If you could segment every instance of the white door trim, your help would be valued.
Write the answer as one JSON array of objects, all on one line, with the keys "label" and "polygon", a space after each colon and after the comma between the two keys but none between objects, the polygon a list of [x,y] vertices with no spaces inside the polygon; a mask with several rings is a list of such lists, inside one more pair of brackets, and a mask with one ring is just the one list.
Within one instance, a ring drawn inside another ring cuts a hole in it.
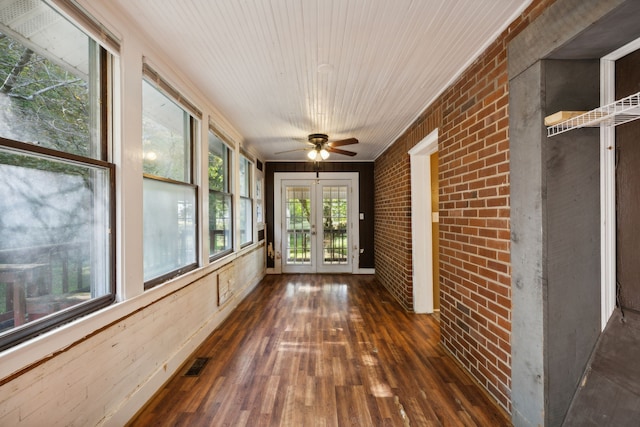
[{"label": "white door trim", "polygon": [[[600,215],[601,247],[600,251],[601,265],[601,330],[603,330],[615,308],[616,302],[616,233],[615,158],[615,132],[613,127],[600,126]],[[601,59],[601,106],[615,101],[615,59]]]},{"label": "white door trim", "polygon": [[315,172],[275,172],[274,177],[274,246],[275,251],[274,270],[275,274],[282,274],[282,198],[282,181],[297,180],[313,180],[313,181],[336,180],[351,181],[351,195],[349,217],[350,242],[351,269],[350,273],[359,273],[359,172],[321,172],[318,179]]},{"label": "white door trim", "polygon": [[[616,187],[615,176],[615,131],[613,127],[607,126],[600,126],[600,157],[601,245],[601,327],[603,331],[616,306],[616,200],[615,191]],[[601,73],[600,100],[602,106],[615,101],[615,62],[630,53],[640,49],[640,39],[636,39],[602,58],[600,62]]]},{"label": "white door trim", "polygon": [[412,253],[413,277],[413,306],[416,313],[434,313],[433,284],[432,221],[433,214],[431,204],[431,169],[430,156],[438,150],[438,129],[435,129],[408,152],[410,156],[411,172]]}]

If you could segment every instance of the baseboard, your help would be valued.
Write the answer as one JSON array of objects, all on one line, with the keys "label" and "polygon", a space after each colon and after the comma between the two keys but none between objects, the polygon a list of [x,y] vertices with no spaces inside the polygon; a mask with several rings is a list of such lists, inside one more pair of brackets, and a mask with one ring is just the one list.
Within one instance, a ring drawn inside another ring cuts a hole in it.
[{"label": "baseboard", "polygon": [[[365,275],[371,275],[375,274],[375,269],[371,269],[365,268],[363,269],[359,269],[355,270],[352,274]],[[281,272],[274,268],[267,268],[266,270],[266,274],[269,275],[273,275],[282,274]]]}]

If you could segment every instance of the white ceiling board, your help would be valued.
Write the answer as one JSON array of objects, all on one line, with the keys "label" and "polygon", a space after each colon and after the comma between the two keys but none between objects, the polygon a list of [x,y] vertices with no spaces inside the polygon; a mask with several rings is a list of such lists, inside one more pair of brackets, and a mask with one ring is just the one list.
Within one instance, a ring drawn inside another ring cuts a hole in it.
[{"label": "white ceiling board", "polygon": [[302,143],[310,133],[327,133],[332,141],[355,136],[361,143],[347,147],[358,153],[354,158],[333,154],[329,160],[372,160],[394,141],[420,114],[423,110],[476,55],[529,4],[530,0],[222,0],[213,1],[192,0],[98,0],[115,8],[137,24],[146,35],[211,101],[264,160],[306,160],[304,151],[277,155],[272,153],[305,147]]}]

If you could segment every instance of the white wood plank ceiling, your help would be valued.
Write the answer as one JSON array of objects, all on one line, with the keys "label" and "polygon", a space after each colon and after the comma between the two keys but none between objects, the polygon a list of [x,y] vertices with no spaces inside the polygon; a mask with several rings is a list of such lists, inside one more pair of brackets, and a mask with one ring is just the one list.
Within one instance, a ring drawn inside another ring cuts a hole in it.
[{"label": "white wood plank ceiling", "polygon": [[363,161],[375,159],[410,125],[439,93],[529,4],[530,0],[183,0],[99,0],[131,19],[183,72],[222,113],[245,138],[245,143],[259,152],[263,160],[306,160],[304,151],[279,154],[273,153],[305,147],[306,136],[311,133],[327,133],[331,141],[355,136],[361,143],[342,148],[358,152],[354,158],[332,153],[330,161],[354,160]]}]

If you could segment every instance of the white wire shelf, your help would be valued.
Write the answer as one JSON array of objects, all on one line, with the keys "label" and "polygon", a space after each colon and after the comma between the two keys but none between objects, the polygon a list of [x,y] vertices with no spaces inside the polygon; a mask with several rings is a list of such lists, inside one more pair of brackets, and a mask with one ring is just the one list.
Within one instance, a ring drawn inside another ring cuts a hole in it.
[{"label": "white wire shelf", "polygon": [[[552,124],[547,127],[547,136],[550,137],[575,129],[586,127],[609,126],[615,126],[635,120],[640,118],[640,92],[634,94],[609,104],[584,113],[567,112],[570,117],[565,120]],[[555,116],[555,114],[547,117],[545,121]],[[556,114],[562,116],[561,112]]]}]

